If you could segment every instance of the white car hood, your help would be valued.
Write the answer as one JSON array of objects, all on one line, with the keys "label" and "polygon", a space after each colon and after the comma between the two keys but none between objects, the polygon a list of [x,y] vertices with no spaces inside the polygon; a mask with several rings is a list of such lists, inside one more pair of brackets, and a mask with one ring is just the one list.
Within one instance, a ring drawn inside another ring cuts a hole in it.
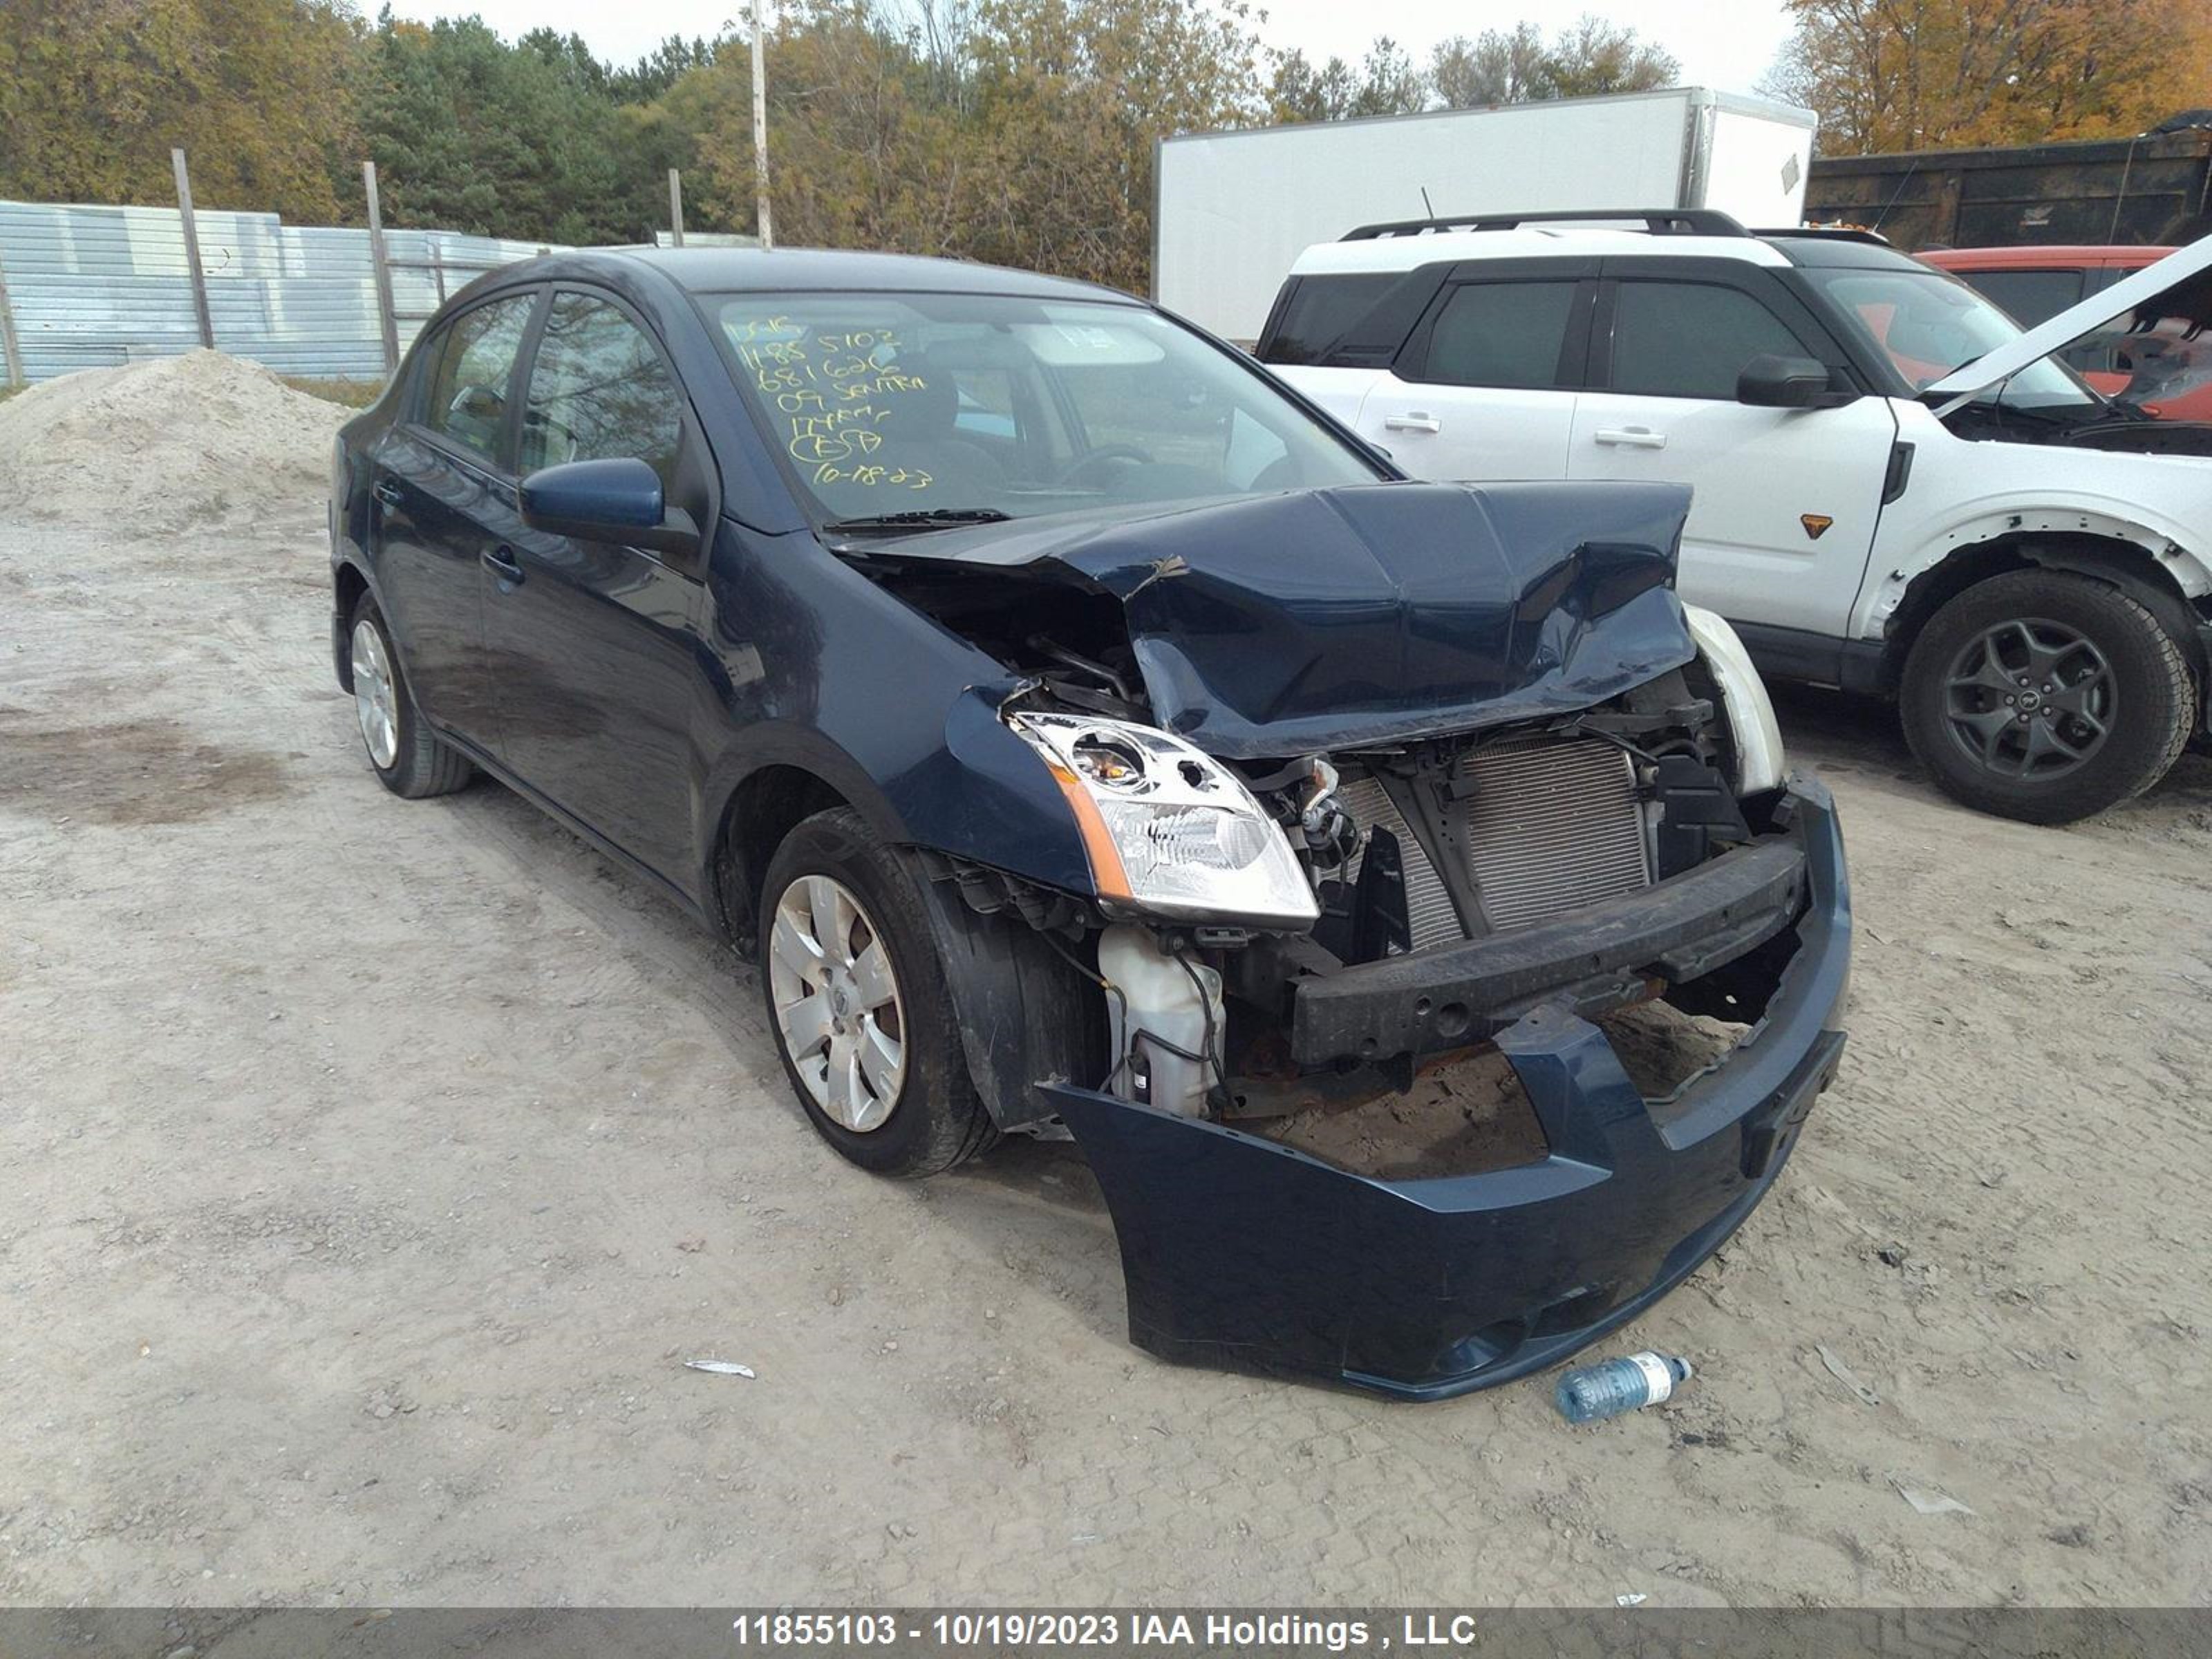
[{"label": "white car hood", "polygon": [[2129,276],[2030,329],[1923,389],[1923,395],[1969,398],[2014,375],[2054,351],[2112,321],[2142,310],[2152,316],[2191,316],[2202,325],[2212,325],[2212,283],[2197,283],[2199,291],[2181,296],[2179,304],[2161,305],[2161,300],[2212,268],[2212,236],[2207,236]]}]

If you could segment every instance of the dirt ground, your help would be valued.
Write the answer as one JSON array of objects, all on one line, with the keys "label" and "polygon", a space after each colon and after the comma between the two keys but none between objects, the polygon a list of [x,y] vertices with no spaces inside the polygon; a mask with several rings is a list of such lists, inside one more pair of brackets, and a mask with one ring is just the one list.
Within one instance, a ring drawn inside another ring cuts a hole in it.
[{"label": "dirt ground", "polygon": [[[1111,1229],[1073,1148],[1018,1143],[951,1178],[886,1186],[820,1146],[787,1095],[750,975],[666,905],[498,787],[408,805],[375,784],[329,668],[320,507],[307,495],[258,526],[144,535],[0,520],[0,1158],[12,1174],[0,1234],[0,1602],[731,1603],[843,1601],[1589,1604],[2203,1603],[2212,1599],[2212,1294],[2207,1291],[2207,992],[2212,992],[2212,762],[2193,757],[2142,802],[2070,830],[1976,817],[1933,795],[1877,711],[1807,694],[1784,702],[1796,757],[1832,781],[1846,817],[1860,925],[1850,1056],[1777,1191],[1723,1255],[1611,1344],[1686,1353],[1698,1374],[1670,1404],[1586,1431],[1556,1418],[1546,1380],[1419,1408],[1161,1364],[1128,1346]],[[753,1381],[684,1370],[696,1355],[745,1362]],[[1901,1489],[1949,1496],[1972,1512],[1918,1513]]]}]

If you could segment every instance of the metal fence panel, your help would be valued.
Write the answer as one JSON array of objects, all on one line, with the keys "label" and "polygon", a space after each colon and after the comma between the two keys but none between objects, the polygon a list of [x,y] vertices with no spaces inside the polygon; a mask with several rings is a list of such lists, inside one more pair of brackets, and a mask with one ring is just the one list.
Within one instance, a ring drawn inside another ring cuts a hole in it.
[{"label": "metal fence panel", "polygon": [[[36,382],[74,371],[181,353],[199,343],[180,216],[175,209],[0,202],[0,256],[27,380]],[[201,210],[195,214],[217,348],[296,377],[378,380],[384,371],[368,232],[363,228],[288,226],[274,215]],[[398,332],[403,349],[442,300],[483,272],[548,250],[550,246],[447,232],[387,229]]]}]

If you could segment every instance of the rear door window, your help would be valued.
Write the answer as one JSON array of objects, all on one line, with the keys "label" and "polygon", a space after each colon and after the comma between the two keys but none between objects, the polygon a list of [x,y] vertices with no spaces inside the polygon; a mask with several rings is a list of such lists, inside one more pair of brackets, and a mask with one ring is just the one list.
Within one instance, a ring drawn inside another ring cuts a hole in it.
[{"label": "rear door window", "polygon": [[535,292],[494,301],[463,313],[449,325],[439,346],[436,368],[431,375],[421,416],[422,427],[494,465],[500,464],[506,415],[516,360],[537,299]]},{"label": "rear door window", "polygon": [[1324,364],[1330,348],[1351,331],[1399,278],[1398,273],[1384,272],[1304,276],[1294,279],[1285,300],[1280,315],[1261,355],[1270,363],[1287,365]]},{"label": "rear door window", "polygon": [[653,467],[666,490],[672,488],[683,431],[683,399],[672,376],[651,338],[617,306],[586,295],[564,291],[555,297],[535,356],[523,423],[520,470],[526,474],[547,466],[587,459],[637,459]]},{"label": "rear door window", "polygon": [[1572,321],[1578,283],[1569,280],[1467,283],[1449,290],[1432,326],[1425,361],[1417,378],[1424,383],[1510,389],[1552,390],[1560,386],[1559,368]]},{"label": "rear door window", "polygon": [[1761,301],[1737,289],[1715,284],[1626,279],[1616,289],[1612,338],[1611,390],[1624,394],[1732,401],[1742,368],[1759,356],[1816,356]]}]

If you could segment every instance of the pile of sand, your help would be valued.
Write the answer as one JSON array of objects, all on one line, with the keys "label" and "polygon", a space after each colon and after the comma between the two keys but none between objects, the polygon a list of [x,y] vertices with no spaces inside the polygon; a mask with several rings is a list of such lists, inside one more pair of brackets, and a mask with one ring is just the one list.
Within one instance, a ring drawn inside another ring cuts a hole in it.
[{"label": "pile of sand", "polygon": [[287,386],[267,369],[219,353],[198,349],[178,357],[75,374],[38,386],[0,404],[0,515],[94,523],[118,520],[162,529],[298,513],[301,501],[319,501],[327,490],[332,434],[350,411]]}]

